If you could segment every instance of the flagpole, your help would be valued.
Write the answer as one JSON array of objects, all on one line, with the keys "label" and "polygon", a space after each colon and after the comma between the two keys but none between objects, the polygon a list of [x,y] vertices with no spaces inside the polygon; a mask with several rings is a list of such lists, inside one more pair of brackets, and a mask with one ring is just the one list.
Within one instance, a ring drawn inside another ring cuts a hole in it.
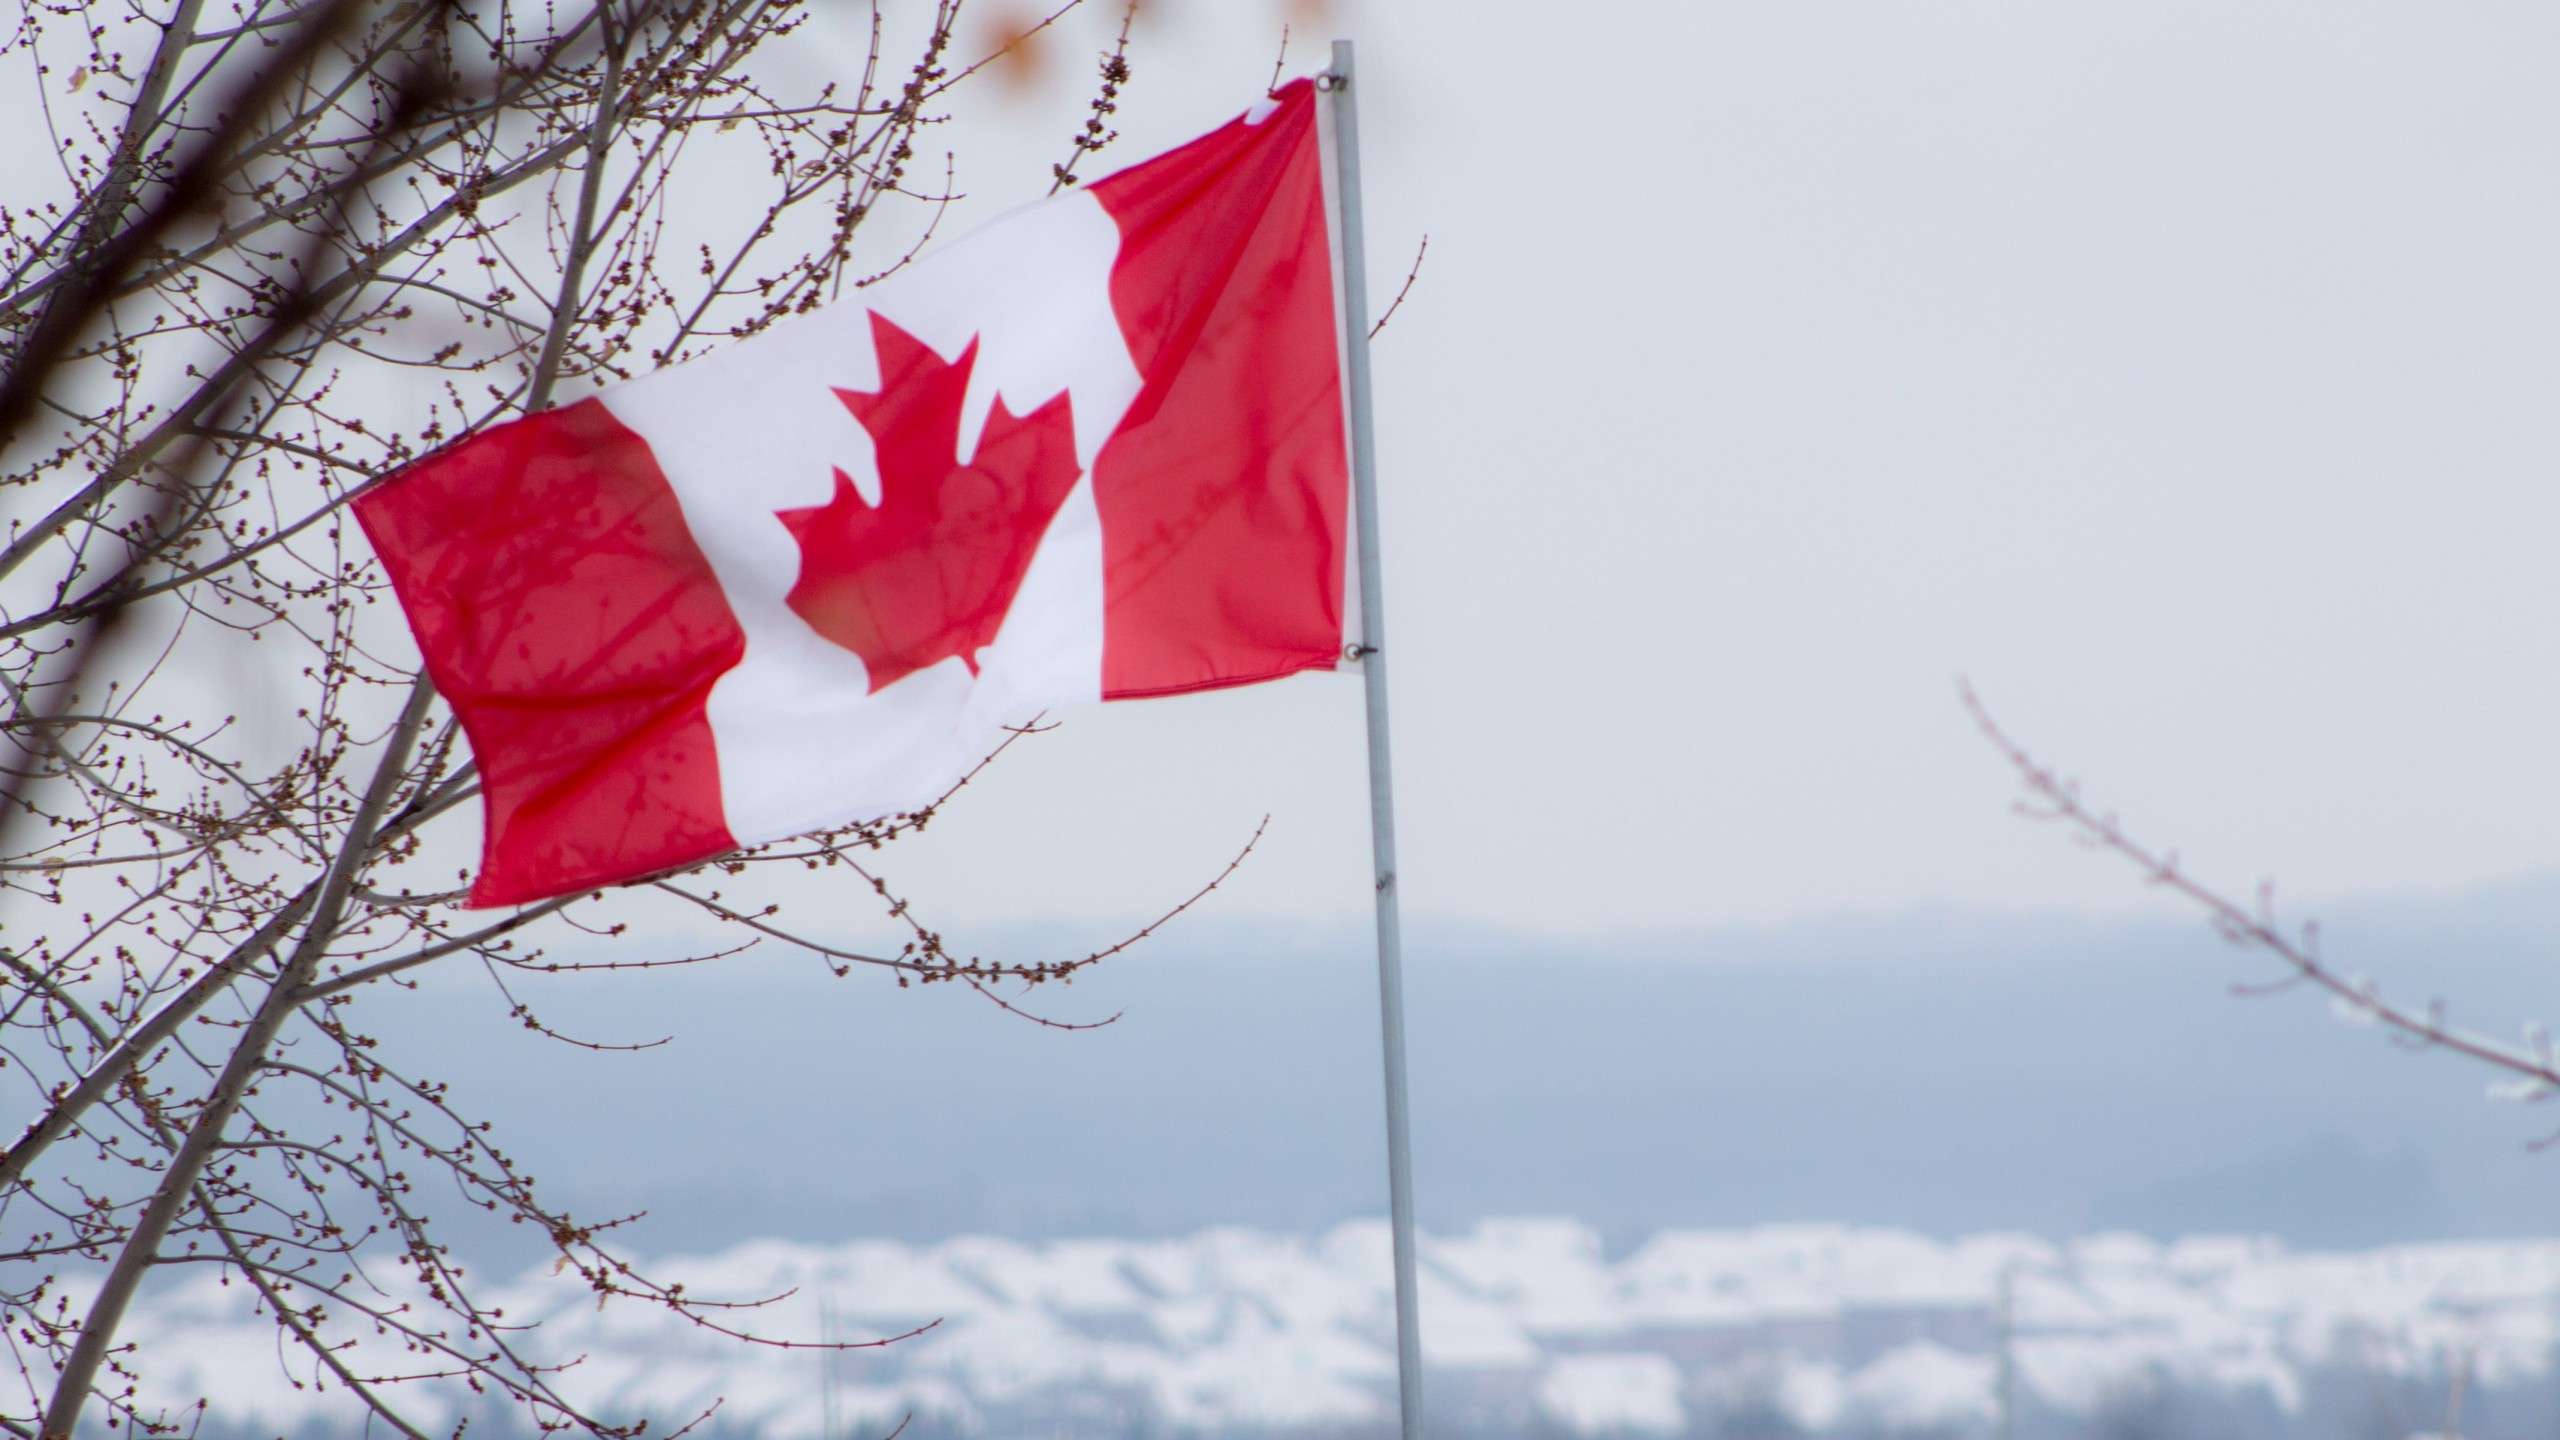
[{"label": "flagpole", "polygon": [[1334,133],[1352,472],[1355,499],[1362,627],[1360,650],[1365,684],[1375,887],[1375,919],[1379,978],[1402,1440],[1422,1440],[1421,1365],[1408,1115],[1403,997],[1378,517],[1375,481],[1362,215],[1352,42],[1338,39],[1332,43],[1331,68],[1321,80],[1331,107]]}]

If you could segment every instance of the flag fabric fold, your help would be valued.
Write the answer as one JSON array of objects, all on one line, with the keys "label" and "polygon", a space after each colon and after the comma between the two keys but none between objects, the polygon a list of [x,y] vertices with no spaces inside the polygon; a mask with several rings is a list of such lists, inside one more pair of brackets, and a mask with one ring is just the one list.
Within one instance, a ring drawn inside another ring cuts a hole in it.
[{"label": "flag fabric fold", "polygon": [[405,468],[354,506],[481,767],[485,831],[473,905],[515,904],[662,873],[758,843],[920,808],[941,794],[1015,722],[1075,702],[1182,694],[1336,666],[1346,643],[1349,488],[1337,315],[1313,84],[1301,79],[1213,133],[1085,187],[1014,212],[839,302],[709,356],[468,437]]}]

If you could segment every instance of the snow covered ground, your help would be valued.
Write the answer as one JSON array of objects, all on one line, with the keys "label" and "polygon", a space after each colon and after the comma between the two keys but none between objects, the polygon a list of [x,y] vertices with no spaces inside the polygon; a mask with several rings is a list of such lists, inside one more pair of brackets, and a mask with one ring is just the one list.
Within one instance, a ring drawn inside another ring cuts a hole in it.
[{"label": "snow covered ground", "polygon": [[[2369,1433],[2408,1434],[2440,1425],[2452,1375],[2479,1398],[2528,1395],[2548,1418],[2560,1301],[2560,1240],[2411,1244],[2351,1253],[2299,1253],[2262,1239],[2207,1237],[2167,1243],[2116,1233],[2061,1243],[2010,1233],[1943,1241],[1904,1231],[1823,1225],[1666,1232],[1613,1260],[1583,1225],[1519,1218],[1425,1240],[1423,1302],[1433,1410],[1450,1434],[1987,1434],[2000,1385],[2004,1276],[2019,1433],[2143,1433],[2123,1418],[2176,1397],[2215,1408],[2223,1434],[2311,1433],[2349,1410],[2413,1410]],[[837,1357],[724,1342],[637,1303],[598,1304],[576,1279],[535,1270],[504,1287],[509,1319],[538,1321],[547,1352],[583,1358],[570,1383],[611,1412],[647,1410],[670,1422],[719,1402],[722,1431],[787,1439],[822,1436],[829,1408],[852,1433],[877,1433],[914,1411],[912,1435],[1371,1432],[1392,1412],[1392,1327],[1384,1226],[1357,1222],[1311,1237],[1222,1228],[1168,1240],[755,1243],[655,1267],[703,1298],[793,1293],[755,1318],[761,1334],[801,1339],[893,1333],[939,1320],[918,1339]],[[274,1327],[209,1275],[159,1294],[131,1325],[155,1363],[148,1388],[175,1401],[208,1394],[217,1426],[312,1436],[347,1418],[340,1395],[311,1386],[307,1360],[280,1362]]]}]

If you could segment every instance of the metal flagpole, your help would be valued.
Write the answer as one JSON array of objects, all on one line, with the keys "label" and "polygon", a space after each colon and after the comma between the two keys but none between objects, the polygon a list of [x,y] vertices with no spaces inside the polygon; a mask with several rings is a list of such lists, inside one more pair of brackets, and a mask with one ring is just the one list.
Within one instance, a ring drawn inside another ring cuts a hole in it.
[{"label": "metal flagpole", "polygon": [[1355,498],[1362,629],[1360,652],[1365,680],[1391,1220],[1394,1266],[1402,1440],[1420,1440],[1422,1375],[1417,1306],[1417,1276],[1409,1139],[1402,980],[1389,736],[1388,700],[1373,442],[1368,332],[1352,43],[1336,39],[1324,85],[1330,102],[1334,133],[1352,472]]}]

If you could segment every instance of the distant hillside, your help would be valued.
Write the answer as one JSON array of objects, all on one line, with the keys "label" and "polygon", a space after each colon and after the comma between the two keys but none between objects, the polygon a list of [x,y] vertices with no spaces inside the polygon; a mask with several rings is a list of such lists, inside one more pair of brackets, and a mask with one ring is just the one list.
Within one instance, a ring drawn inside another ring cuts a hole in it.
[{"label": "distant hillside", "polygon": [[[2241,1232],[2330,1246],[2560,1231],[2560,1155],[2527,1152],[2560,1112],[2487,1102],[2475,1067],[2395,1048],[2298,993],[2239,1000],[2226,987],[2269,972],[2192,925],[1921,917],[1568,946],[1417,925],[1410,990],[1418,1188],[1424,1221],[1449,1233],[1502,1213],[1570,1213],[1619,1250],[1663,1228],[1827,1219],[1950,1235],[2003,1227],[2043,1234]],[[1173,1235],[1228,1222],[1305,1232],[1382,1210],[1374,988],[1363,937],[1246,933],[1187,916],[1157,941],[1025,1004],[1069,1019],[1124,1018],[1089,1034],[1039,1030],[954,987],[902,991],[867,972],[839,982],[806,963],[752,955],[716,966],[517,986],[551,1024],[591,1039],[675,1038],[642,1054],[594,1056],[514,1027],[484,979],[448,971],[419,992],[367,991],[359,1022],[499,1121],[499,1138],[581,1214],[644,1204],[643,1250],[712,1249],[756,1237]],[[2451,996],[2455,1018],[2509,1034],[2560,996],[2560,888],[2363,907],[2327,916],[2331,952],[2399,994]],[[954,937],[993,955],[1073,954],[1102,936]],[[520,1235],[469,1235],[471,1252],[509,1267],[532,1258]]]}]

